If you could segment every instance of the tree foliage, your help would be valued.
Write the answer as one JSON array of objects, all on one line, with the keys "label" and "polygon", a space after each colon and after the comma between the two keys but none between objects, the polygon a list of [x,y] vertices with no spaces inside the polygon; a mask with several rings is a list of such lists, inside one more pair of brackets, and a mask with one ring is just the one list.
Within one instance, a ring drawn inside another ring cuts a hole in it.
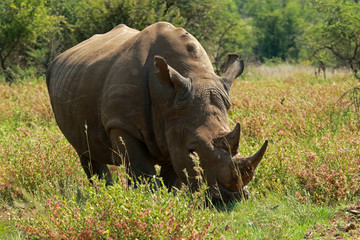
[{"label": "tree foliage", "polygon": [[68,1],[67,4],[54,1],[54,5],[58,13],[66,17],[68,29],[71,29],[72,34],[65,46],[70,47],[75,44],[88,38],[95,34],[107,32],[117,25],[123,23],[133,28],[140,30],[157,21],[168,21],[177,26],[182,26],[195,36],[203,45],[207,49],[215,67],[219,69],[227,52],[233,51],[240,52],[243,45],[241,42],[246,40],[246,26],[234,7],[236,7],[231,0],[228,0],[220,2],[215,0],[196,0],[194,1],[184,0],[177,1],[171,0],[79,0],[77,1]]},{"label": "tree foliage", "polygon": [[239,12],[243,15],[251,19],[251,25],[253,26],[256,37],[256,43],[253,47],[253,53],[262,61],[273,58],[278,58],[282,60],[297,59],[299,50],[297,44],[297,40],[302,33],[303,29],[302,23],[304,19],[303,11],[304,5],[301,1],[295,0],[272,1],[266,0],[236,0],[237,4],[239,8]]},{"label": "tree foliage", "polygon": [[44,72],[49,62],[62,52],[95,34],[107,32],[117,25],[123,23],[133,28],[140,30],[157,21],[168,21],[177,26],[182,26],[197,38],[207,51],[214,65],[215,70],[219,73],[227,53],[232,52],[238,53],[248,61],[289,61],[294,62],[308,60],[314,63],[321,61],[333,66],[345,65],[352,69],[357,77],[359,66],[360,13],[358,1],[348,0],[310,1],[300,0],[189,0],[31,0],[8,0],[0,2],[0,53],[1,75],[6,76],[7,81],[11,81],[18,68],[35,67],[39,72]]},{"label": "tree foliage", "polygon": [[7,81],[13,81],[13,74],[9,66],[15,62],[26,64],[26,59],[22,57],[27,55],[25,50],[34,45],[37,41],[46,40],[46,35],[50,33],[54,30],[57,18],[48,14],[48,10],[42,0],[8,0],[0,2],[0,58],[1,68],[6,77]]},{"label": "tree foliage", "polygon": [[[324,61],[333,60],[329,57],[335,58],[341,65],[350,67],[354,73],[355,76],[360,80],[359,70],[360,68],[360,4],[355,1],[331,0],[325,1],[315,0],[313,4],[316,10],[319,12],[323,19],[320,23],[312,26],[307,34],[308,42],[311,47],[314,54],[316,56]],[[328,56],[327,60],[324,56]]]}]

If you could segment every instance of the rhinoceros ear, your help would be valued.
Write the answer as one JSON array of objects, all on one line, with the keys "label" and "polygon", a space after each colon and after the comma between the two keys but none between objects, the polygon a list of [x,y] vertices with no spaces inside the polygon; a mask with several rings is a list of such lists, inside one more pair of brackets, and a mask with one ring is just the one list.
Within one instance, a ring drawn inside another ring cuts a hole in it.
[{"label": "rhinoceros ear", "polygon": [[178,105],[183,105],[187,103],[192,99],[193,93],[193,88],[192,84],[191,79],[183,77],[183,76],[170,66],[169,66],[164,58],[160,56],[154,55],[155,65],[159,70],[156,74],[158,79],[163,85],[167,85],[170,84],[174,90],[176,95],[175,100],[175,104]]},{"label": "rhinoceros ear", "polygon": [[222,80],[226,91],[229,93],[231,86],[234,80],[241,75],[244,69],[244,61],[239,59],[237,54],[229,53],[228,56],[228,58],[224,66],[224,72]]}]

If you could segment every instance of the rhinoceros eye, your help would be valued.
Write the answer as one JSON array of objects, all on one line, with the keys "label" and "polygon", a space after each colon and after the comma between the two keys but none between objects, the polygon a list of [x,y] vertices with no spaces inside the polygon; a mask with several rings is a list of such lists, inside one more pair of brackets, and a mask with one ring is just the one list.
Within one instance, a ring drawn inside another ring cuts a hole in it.
[{"label": "rhinoceros eye", "polygon": [[223,140],[221,143],[220,147],[229,154],[232,154],[230,155],[234,156],[238,153],[238,149],[237,149],[234,151],[231,150],[231,146],[229,144],[226,140]]},{"label": "rhinoceros eye", "polygon": [[193,149],[188,149],[189,154],[193,155],[194,153],[195,155],[195,150]]},{"label": "rhinoceros eye", "polygon": [[197,144],[196,142],[192,142],[190,143],[186,146],[188,151],[188,154],[194,155],[196,152]]},{"label": "rhinoceros eye", "polygon": [[238,154],[238,150],[234,151],[233,150],[231,154],[233,155],[231,156],[234,156]]}]

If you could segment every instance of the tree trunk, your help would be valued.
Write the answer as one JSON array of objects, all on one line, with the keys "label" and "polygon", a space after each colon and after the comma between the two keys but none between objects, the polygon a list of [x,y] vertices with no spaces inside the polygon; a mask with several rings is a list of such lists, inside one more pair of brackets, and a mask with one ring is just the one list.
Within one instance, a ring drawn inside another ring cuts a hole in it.
[{"label": "tree trunk", "polygon": [[2,56],[0,54],[0,58],[1,66],[2,70],[5,76],[5,81],[8,83],[12,83],[14,80],[14,78],[10,71],[5,64],[5,62]]}]

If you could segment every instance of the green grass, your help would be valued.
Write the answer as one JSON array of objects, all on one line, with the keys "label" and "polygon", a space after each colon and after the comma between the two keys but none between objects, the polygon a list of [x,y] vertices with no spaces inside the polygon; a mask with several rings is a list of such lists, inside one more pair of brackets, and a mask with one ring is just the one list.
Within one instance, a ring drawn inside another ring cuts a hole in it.
[{"label": "green grass", "polygon": [[237,204],[235,208],[230,212],[216,214],[228,224],[228,231],[225,236],[230,238],[234,236],[240,236],[245,239],[302,239],[304,235],[313,225],[326,223],[332,216],[334,211],[332,208],[324,206],[319,206],[312,204],[302,204],[294,196],[281,196],[269,193],[266,197],[253,198],[241,204]]},{"label": "green grass", "polygon": [[[337,71],[327,74],[328,79],[315,78],[311,67],[282,65],[275,67],[249,67],[241,78],[234,83],[231,93],[232,105],[229,114],[230,126],[240,121],[242,128],[242,136],[239,150],[242,155],[250,155],[257,150],[266,138],[270,143],[263,161],[258,167],[255,178],[248,186],[251,193],[250,200],[216,208],[206,206],[205,196],[200,192],[191,196],[186,188],[175,196],[161,187],[156,191],[151,190],[153,185],[145,184],[136,189],[126,187],[126,179],[121,168],[113,169],[117,184],[106,189],[103,182],[97,182],[97,187],[89,186],[76,154],[56,125],[50,106],[45,83],[43,79],[0,86],[0,239],[136,239],[303,239],[307,232],[314,231],[312,238],[325,238],[315,230],[329,225],[336,211],[346,204],[352,203],[360,198],[360,174],[358,170],[360,163],[360,121],[358,113],[350,111],[337,113],[334,119],[334,103],[349,87],[348,82],[354,81],[349,73]],[[348,233],[341,233],[346,238]]]}]

